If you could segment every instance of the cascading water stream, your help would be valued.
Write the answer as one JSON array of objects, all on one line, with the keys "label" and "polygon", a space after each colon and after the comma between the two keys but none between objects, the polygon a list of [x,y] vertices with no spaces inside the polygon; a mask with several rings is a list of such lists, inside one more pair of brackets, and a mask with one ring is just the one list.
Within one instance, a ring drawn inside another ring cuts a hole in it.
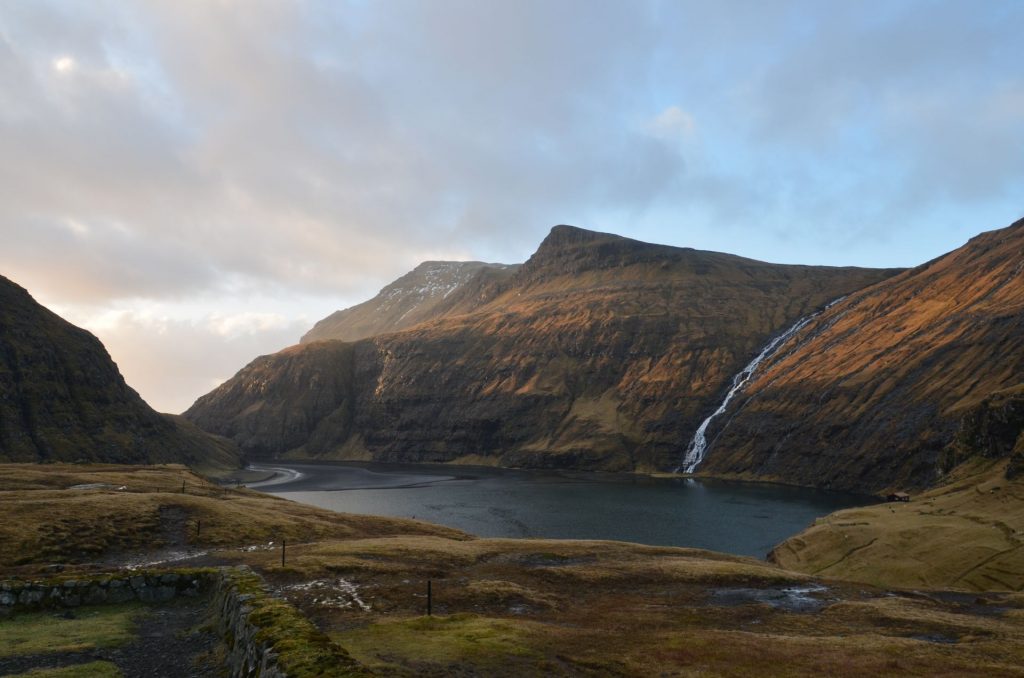
[{"label": "cascading water stream", "polygon": [[693,473],[698,465],[703,461],[708,446],[706,436],[707,428],[714,419],[725,412],[730,402],[746,385],[760,364],[765,360],[771,357],[793,336],[824,312],[846,297],[842,297],[833,301],[820,310],[799,320],[784,332],[772,339],[746,367],[733,377],[731,386],[725,397],[717,409],[701,423],[689,445],[682,462],[675,472]]}]

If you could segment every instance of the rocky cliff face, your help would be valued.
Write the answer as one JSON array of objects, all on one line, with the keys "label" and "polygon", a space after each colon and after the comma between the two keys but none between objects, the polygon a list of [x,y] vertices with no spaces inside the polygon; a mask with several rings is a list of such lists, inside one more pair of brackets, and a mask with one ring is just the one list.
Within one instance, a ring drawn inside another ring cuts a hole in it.
[{"label": "rocky cliff face", "polygon": [[301,338],[300,343],[328,340],[354,341],[407,328],[429,319],[462,312],[469,312],[490,300],[498,289],[498,284],[515,273],[520,266],[477,262],[429,261],[419,265],[412,271],[382,289],[376,297],[353,307],[335,312],[319,322]]},{"label": "rocky cliff face", "polygon": [[201,467],[238,465],[238,450],[231,442],[205,434],[188,421],[155,413],[125,382],[99,340],[85,330],[75,327],[35,302],[25,289],[0,276],[0,461],[79,461],[147,463],[179,462]]},{"label": "rocky cliff face", "polygon": [[1011,458],[1005,474],[1012,479],[1020,476],[1024,470],[1024,383],[1016,387],[996,392],[986,397],[978,404],[968,409],[961,419],[958,430],[951,443],[946,447],[940,460],[940,471],[948,473],[965,461],[974,458],[1000,459]]},{"label": "rocky cliff face", "polygon": [[561,225],[555,228],[529,261],[506,277],[481,279],[453,294],[459,312],[431,312],[428,319],[406,329],[356,341],[310,343],[258,359],[225,384],[199,400],[185,415],[204,429],[231,437],[249,454],[410,461],[486,461],[516,466],[612,469],[673,469],[700,419],[716,405],[732,376],[776,333],[827,302],[891,276],[896,271],[775,265],[723,254],[649,244]]},{"label": "rocky cliff face", "polygon": [[[963,418],[989,396],[1024,383],[1024,219],[1007,228],[979,235],[960,249],[853,295],[824,313],[760,371],[743,394],[710,432],[709,439],[716,439],[701,469],[710,473],[731,473],[798,483],[867,490],[925,486],[935,481],[944,466],[964,457],[964,451],[948,450],[961,427],[985,429],[988,440],[1002,439],[993,420],[978,412],[976,426]],[[1012,449],[1013,440],[993,444]]]}]

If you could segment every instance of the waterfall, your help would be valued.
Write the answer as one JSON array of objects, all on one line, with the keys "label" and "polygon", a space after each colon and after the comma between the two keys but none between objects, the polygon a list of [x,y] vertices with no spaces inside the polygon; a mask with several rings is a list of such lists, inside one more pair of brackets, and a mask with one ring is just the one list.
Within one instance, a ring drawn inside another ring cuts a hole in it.
[{"label": "waterfall", "polygon": [[761,363],[772,356],[792,337],[825,311],[846,298],[841,297],[828,304],[822,309],[802,318],[781,334],[772,339],[752,361],[733,377],[731,386],[725,397],[717,409],[701,423],[689,445],[681,464],[676,470],[691,474],[703,460],[708,447],[706,432],[712,420],[725,412],[730,402],[747,384]]}]

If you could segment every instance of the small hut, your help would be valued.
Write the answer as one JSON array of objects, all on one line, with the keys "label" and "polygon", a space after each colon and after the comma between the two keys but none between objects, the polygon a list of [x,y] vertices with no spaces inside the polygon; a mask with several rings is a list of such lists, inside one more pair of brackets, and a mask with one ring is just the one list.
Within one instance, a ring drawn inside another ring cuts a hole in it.
[{"label": "small hut", "polygon": [[910,502],[910,495],[905,492],[895,492],[887,495],[887,501],[892,502]]}]

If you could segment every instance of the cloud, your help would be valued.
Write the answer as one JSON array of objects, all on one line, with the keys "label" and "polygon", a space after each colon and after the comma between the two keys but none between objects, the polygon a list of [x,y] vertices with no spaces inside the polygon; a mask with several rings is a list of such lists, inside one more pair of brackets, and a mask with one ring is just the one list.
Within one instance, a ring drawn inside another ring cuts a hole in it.
[{"label": "cloud", "polygon": [[[388,256],[418,249],[466,246],[525,230],[517,259],[565,214],[584,216],[600,205],[642,209],[682,171],[682,157],[653,145],[622,116],[603,116],[641,79],[648,60],[633,38],[650,28],[650,17],[626,5],[447,2],[334,12],[329,5],[295,6],[258,2],[242,12],[229,3],[155,3],[136,7],[41,4],[19,8],[0,30],[16,64],[2,85],[18,92],[24,114],[0,118],[0,154],[9,159],[0,169],[0,224],[28,235],[21,250],[68,249],[58,224],[83,223],[93,233],[76,241],[76,257],[63,260],[60,275],[38,275],[42,262],[18,252],[0,253],[0,264],[15,277],[30,278],[50,295],[99,302],[140,295],[180,295],[219,286],[228,276],[316,291],[350,292],[366,278],[401,274]],[[96,276],[95,260],[105,260],[107,284],[81,284]],[[179,276],[164,275],[173,261],[180,265]]]},{"label": "cloud", "polygon": [[696,123],[692,115],[679,107],[674,105],[666,108],[647,123],[647,131],[656,138],[668,141],[684,141],[692,137],[696,130]]},{"label": "cloud", "polygon": [[234,314],[215,314],[209,317],[207,328],[215,335],[231,339],[248,334],[254,334],[278,331],[289,328],[290,323],[285,316],[275,313],[264,313],[245,312]]},{"label": "cloud", "polygon": [[[298,320],[287,300],[303,299],[304,308],[335,307],[370,293],[415,265],[424,252],[508,262],[524,260],[553,223],[574,223],[664,242],[718,249],[775,261],[884,265],[916,263],[1019,215],[1024,181],[1023,48],[1015,30],[1024,17],[1020,3],[904,2],[874,6],[747,2],[633,2],[464,0],[357,2],[65,2],[4,4],[0,22],[0,271],[50,302],[89,318],[133,305],[133,314],[104,335],[124,369],[148,380],[143,395],[163,388],[142,366],[147,350],[129,345],[159,336],[146,310],[162,304],[194,305],[162,330],[237,365],[241,354],[213,351],[211,340],[249,349],[242,337],[277,337]],[[225,335],[209,325],[213,312],[232,319]],[[225,371],[203,361],[206,382]]]},{"label": "cloud", "polygon": [[[24,243],[0,253],[0,267],[53,296],[100,304],[141,295],[177,297],[239,284],[341,295],[404,272],[398,262],[416,250],[469,248],[488,258],[522,259],[553,222],[587,223],[608,213],[640,215],[660,205],[702,207],[726,228],[750,228],[733,202],[737,193],[760,200],[748,207],[827,235],[865,221],[891,223],[911,210],[936,209],[951,199],[972,202],[1004,198],[1021,179],[1019,73],[998,64],[1017,54],[1012,5],[1002,21],[955,3],[907,3],[874,13],[855,6],[823,11],[812,2],[781,9],[758,3],[463,2],[362,5],[252,3],[242,11],[233,3],[82,4],[47,2],[18,5],[0,23],[0,89],[5,104],[0,121],[0,224]],[[71,240],[61,229],[70,222],[89,229]],[[46,256],[66,251],[46,272]]]},{"label": "cloud", "polygon": [[289,320],[280,315],[243,313],[235,315],[211,314],[194,320],[150,315],[144,312],[118,311],[89,316],[70,314],[70,318],[96,334],[114,358],[127,382],[141,394],[158,411],[180,413],[189,407],[196,398],[230,377],[254,358],[296,343],[311,323],[304,319]]}]

